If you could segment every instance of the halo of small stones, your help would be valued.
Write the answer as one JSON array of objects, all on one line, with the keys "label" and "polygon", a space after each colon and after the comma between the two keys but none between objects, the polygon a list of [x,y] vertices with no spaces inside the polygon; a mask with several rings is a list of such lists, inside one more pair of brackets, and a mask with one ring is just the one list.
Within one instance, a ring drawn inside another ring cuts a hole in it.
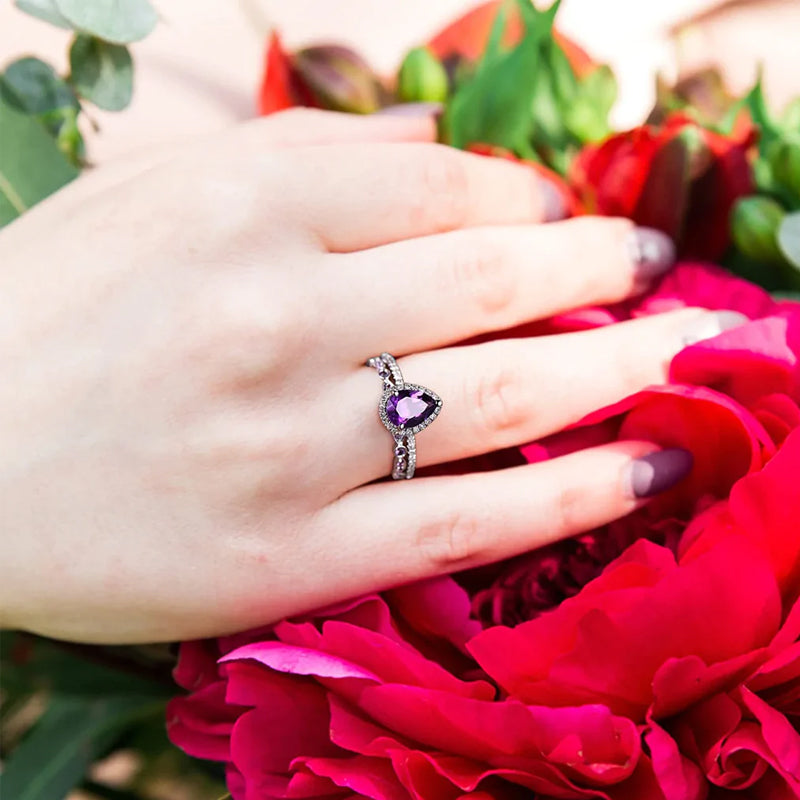
[{"label": "halo of small stones", "polygon": [[[441,398],[435,393],[425,387],[405,382],[394,357],[387,353],[368,359],[366,365],[377,370],[384,383],[384,390],[378,408],[380,419],[395,440],[392,476],[395,480],[413,478],[416,466],[416,449],[415,434],[423,430],[436,419],[443,405]],[[395,425],[388,419],[387,406],[389,399],[404,389],[425,392],[436,402],[436,408],[426,420],[410,428]]]}]

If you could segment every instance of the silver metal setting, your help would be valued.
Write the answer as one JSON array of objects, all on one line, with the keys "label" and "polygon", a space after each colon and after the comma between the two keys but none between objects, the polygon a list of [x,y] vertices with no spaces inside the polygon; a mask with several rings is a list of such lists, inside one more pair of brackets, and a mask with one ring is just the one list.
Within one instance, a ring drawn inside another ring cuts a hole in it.
[{"label": "silver metal setting", "polygon": [[[414,476],[416,465],[416,446],[415,435],[430,425],[437,417],[441,410],[443,403],[437,394],[423,386],[405,381],[394,357],[388,353],[383,353],[367,360],[366,365],[377,370],[383,381],[384,389],[378,406],[379,416],[383,424],[392,435],[394,439],[392,478],[396,480],[409,479]],[[427,419],[415,426],[409,428],[395,425],[388,419],[387,406],[390,399],[404,389],[421,391],[429,395],[436,403],[435,409]]]}]

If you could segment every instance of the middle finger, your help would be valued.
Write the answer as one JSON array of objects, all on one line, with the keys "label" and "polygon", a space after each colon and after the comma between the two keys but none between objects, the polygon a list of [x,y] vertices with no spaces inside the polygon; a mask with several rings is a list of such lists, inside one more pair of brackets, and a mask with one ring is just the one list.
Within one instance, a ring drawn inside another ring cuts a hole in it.
[{"label": "middle finger", "polygon": [[658,230],[635,227],[629,220],[586,217],[550,224],[469,229],[397,243],[357,253],[327,256],[331,268],[318,277],[324,283],[335,282],[337,291],[328,293],[350,320],[348,327],[337,332],[335,339],[336,355],[353,363],[362,363],[365,351],[402,355],[462,341],[475,335],[505,329],[582,306],[613,303],[642,290],[671,267],[675,252],[671,240]]}]

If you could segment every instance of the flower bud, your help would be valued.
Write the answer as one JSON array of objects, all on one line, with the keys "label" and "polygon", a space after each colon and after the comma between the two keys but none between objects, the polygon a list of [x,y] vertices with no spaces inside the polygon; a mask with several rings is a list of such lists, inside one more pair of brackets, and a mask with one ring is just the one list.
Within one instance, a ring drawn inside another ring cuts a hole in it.
[{"label": "flower bud", "polygon": [[779,263],[784,260],[777,242],[777,231],[786,212],[778,202],[763,196],[748,196],[740,199],[734,206],[731,216],[731,233],[736,246],[745,256],[758,261],[773,263]]},{"label": "flower bud", "polygon": [[334,45],[323,45],[304,48],[296,53],[293,59],[292,67],[297,76],[321,107],[331,110],[365,114],[372,113],[380,108],[383,91],[382,86],[370,67],[357,53],[346,47]]},{"label": "flower bud", "polygon": [[800,198],[800,138],[784,138],[779,141],[770,149],[769,158],[774,178],[794,195]]},{"label": "flower bud", "polygon": [[427,47],[418,47],[410,51],[405,58],[401,66],[398,79],[398,94],[401,101],[406,102],[445,102],[448,96],[449,86],[447,71],[443,65]]}]

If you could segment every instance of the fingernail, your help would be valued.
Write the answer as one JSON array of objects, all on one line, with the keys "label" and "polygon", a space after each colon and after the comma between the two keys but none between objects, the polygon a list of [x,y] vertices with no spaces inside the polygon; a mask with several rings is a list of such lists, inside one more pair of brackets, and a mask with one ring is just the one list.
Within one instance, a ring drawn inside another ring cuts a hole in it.
[{"label": "fingernail", "polygon": [[640,227],[633,230],[628,240],[628,249],[634,264],[636,283],[645,288],[656,278],[664,274],[674,265],[676,258],[676,250],[672,239],[662,231],[650,228]]},{"label": "fingernail", "polygon": [[388,106],[375,112],[380,115],[419,118],[431,118],[438,119],[443,112],[444,108],[442,104],[437,102],[422,102],[418,103],[407,103]]},{"label": "fingernail", "polygon": [[542,179],[537,176],[538,184],[542,200],[543,214],[543,219],[546,223],[564,219],[567,215],[567,208],[562,194],[553,183],[546,179]]},{"label": "fingernail", "polygon": [[693,464],[693,457],[690,451],[682,448],[671,448],[651,453],[635,460],[630,464],[625,478],[627,491],[630,497],[637,499],[647,499],[674,487],[691,472]]},{"label": "fingernail", "polygon": [[742,326],[750,321],[748,317],[738,312],[726,310],[722,311],[708,312],[695,319],[684,332],[682,339],[683,346],[687,347],[698,342],[713,338],[726,330]]}]

